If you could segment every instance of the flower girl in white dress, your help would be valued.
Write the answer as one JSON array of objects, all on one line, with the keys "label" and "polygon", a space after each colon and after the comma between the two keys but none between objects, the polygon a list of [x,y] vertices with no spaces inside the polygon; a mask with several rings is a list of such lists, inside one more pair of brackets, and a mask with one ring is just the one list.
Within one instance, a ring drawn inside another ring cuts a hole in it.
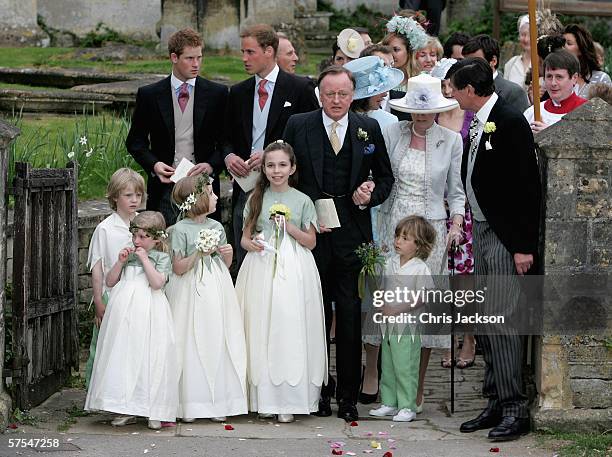
[{"label": "flower girl in white dress", "polygon": [[[102,410],[132,416],[148,417],[149,428],[161,429],[161,421],[173,422],[176,418],[178,400],[175,339],[169,303],[163,290],[171,269],[170,255],[156,249],[163,248],[163,240],[166,236],[164,218],[160,212],[146,211],[137,215],[130,224],[134,247],[127,247],[121,250],[117,261],[106,276],[106,285],[112,289],[100,330],[93,370],[85,405],[85,410]],[[121,425],[136,422],[134,417]]]},{"label": "flower girl in white dress", "polygon": [[249,409],[258,412],[263,419],[278,414],[278,422],[292,422],[295,414],[308,414],[317,410],[321,386],[327,376],[327,360],[323,304],[319,274],[311,251],[316,243],[317,218],[314,205],[310,198],[289,185],[296,170],[296,159],[291,146],[280,140],[266,147],[262,160],[262,174],[245,207],[241,246],[248,251],[237,278],[236,289],[244,314],[248,356]]},{"label": "flower girl in white dress", "polygon": [[232,261],[232,247],[228,244],[223,226],[218,222],[207,217],[216,210],[217,197],[213,192],[206,174],[184,177],[173,188],[173,199],[180,207],[183,218],[173,226],[171,233],[174,271],[166,291],[172,310],[176,335],[179,370],[179,401],[178,416],[185,422],[192,422],[197,418],[207,418],[219,422],[225,421],[227,416],[247,414],[246,379],[246,349],[243,323],[235,291],[228,268]]}]

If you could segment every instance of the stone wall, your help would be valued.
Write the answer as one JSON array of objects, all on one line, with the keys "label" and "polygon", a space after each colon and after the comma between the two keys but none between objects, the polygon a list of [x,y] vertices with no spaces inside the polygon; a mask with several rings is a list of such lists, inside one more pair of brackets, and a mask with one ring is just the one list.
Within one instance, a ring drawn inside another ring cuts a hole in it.
[{"label": "stone wall", "polygon": [[67,30],[79,36],[83,36],[97,27],[98,23],[102,22],[108,27],[121,33],[139,39],[157,40],[156,26],[161,17],[161,0],[37,0],[38,6],[38,12],[49,27],[61,30]]},{"label": "stone wall", "polygon": [[[604,274],[609,278],[612,271],[612,232],[611,228],[612,209],[612,107],[598,98],[569,113],[563,120],[535,136],[541,149],[545,174],[544,275],[559,275]],[[605,430],[612,419],[612,351],[609,346],[611,322],[609,315],[606,335],[543,335],[539,345],[539,366],[537,372],[537,381],[539,396],[539,410],[535,416],[536,426],[541,429],[554,428],[570,431],[584,431]],[[604,308],[611,309],[608,295]]]},{"label": "stone wall", "polygon": [[0,46],[10,46],[39,45],[44,44],[42,32],[37,24],[37,0],[0,0]]}]

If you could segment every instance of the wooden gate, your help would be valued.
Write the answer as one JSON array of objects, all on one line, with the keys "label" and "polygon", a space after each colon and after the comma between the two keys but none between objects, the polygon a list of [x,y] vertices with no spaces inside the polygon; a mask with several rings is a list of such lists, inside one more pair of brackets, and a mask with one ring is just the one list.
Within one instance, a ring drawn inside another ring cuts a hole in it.
[{"label": "wooden gate", "polygon": [[71,163],[67,169],[34,169],[27,163],[16,163],[14,185],[15,207],[14,216],[13,263],[13,344],[14,360],[12,372],[16,406],[24,411],[39,404],[60,388],[70,376],[72,368],[78,369],[77,297],[78,283],[77,182],[77,168]]}]

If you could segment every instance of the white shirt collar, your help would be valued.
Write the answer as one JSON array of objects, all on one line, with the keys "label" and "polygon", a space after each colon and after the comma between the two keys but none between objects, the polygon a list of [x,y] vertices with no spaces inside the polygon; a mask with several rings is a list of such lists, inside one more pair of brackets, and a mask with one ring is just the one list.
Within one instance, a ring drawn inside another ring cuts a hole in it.
[{"label": "white shirt collar", "polygon": [[112,213],[113,219],[112,218],[113,224],[113,225],[124,228],[128,228],[129,230],[129,223],[126,224],[126,223],[116,211]]},{"label": "white shirt collar", "polygon": [[[171,76],[171,84],[174,90],[178,90],[183,83],[184,82],[179,79],[172,73]],[[196,78],[192,78],[185,81],[191,88],[195,87],[195,84]]]},{"label": "white shirt collar", "polygon": [[333,122],[338,122],[338,125],[339,123],[341,127],[347,127],[348,125],[348,111],[340,120],[336,121],[335,121],[328,116],[326,114],[324,110],[322,110],[322,118],[324,126],[330,128]]},{"label": "white shirt collar", "polygon": [[499,74],[497,70],[494,70],[493,73],[493,79],[495,80],[498,76]]},{"label": "white shirt collar", "polygon": [[489,117],[491,111],[493,107],[498,99],[498,95],[494,92],[489,99],[481,108],[476,114],[476,116],[480,124],[484,125],[487,121]]},{"label": "white shirt collar", "polygon": [[255,77],[255,83],[257,86],[262,79],[266,79],[268,82],[275,83],[279,73],[279,69],[278,65],[275,64],[275,65],[271,72],[263,78],[256,74]]}]

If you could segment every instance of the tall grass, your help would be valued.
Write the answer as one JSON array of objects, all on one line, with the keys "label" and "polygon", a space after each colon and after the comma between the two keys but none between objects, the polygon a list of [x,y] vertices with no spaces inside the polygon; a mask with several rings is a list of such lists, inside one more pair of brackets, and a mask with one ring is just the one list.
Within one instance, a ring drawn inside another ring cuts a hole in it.
[{"label": "tall grass", "polygon": [[18,161],[31,163],[34,168],[58,168],[65,167],[68,161],[73,160],[79,164],[78,191],[80,199],[100,198],[104,196],[107,183],[114,170],[123,167],[130,167],[142,172],[141,168],[127,152],[124,142],[130,127],[130,121],[127,116],[117,117],[109,115],[88,115],[65,117],[46,117],[31,119],[17,113],[7,120],[20,128],[21,133],[11,145],[9,163],[9,178],[11,183],[14,175],[14,164]]}]

